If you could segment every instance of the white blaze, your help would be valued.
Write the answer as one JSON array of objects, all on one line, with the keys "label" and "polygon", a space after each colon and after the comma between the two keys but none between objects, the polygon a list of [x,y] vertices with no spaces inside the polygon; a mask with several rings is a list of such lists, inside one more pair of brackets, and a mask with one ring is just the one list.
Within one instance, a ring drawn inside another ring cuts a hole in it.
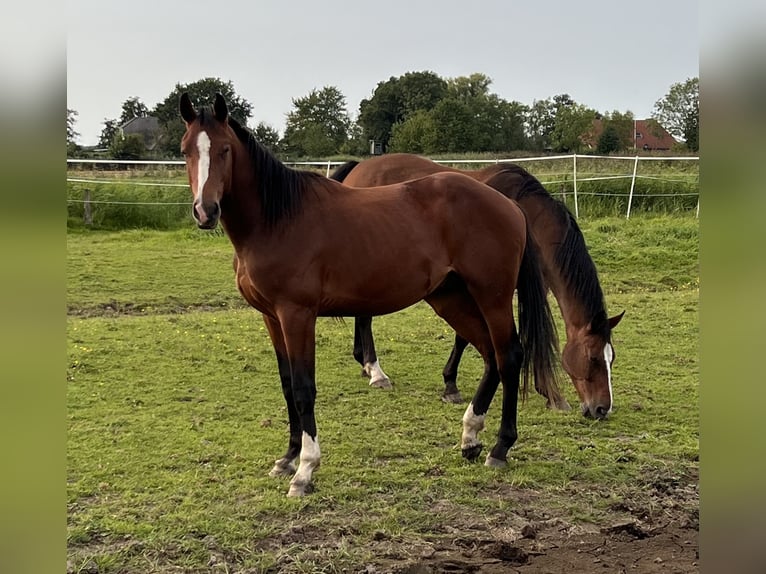
[{"label": "white blaze", "polygon": [[613,349],[610,343],[607,343],[604,348],[604,357],[607,371],[608,383],[610,395],[610,408],[608,412],[611,412],[613,403],[613,393],[612,384],[611,369],[611,365],[613,358]]},{"label": "white blaze", "polygon": [[210,153],[211,141],[205,131],[200,131],[197,140],[197,145],[199,158],[198,163],[198,167],[197,188],[195,196],[197,202],[201,203],[202,199],[202,194],[204,187],[209,175],[210,161]]}]

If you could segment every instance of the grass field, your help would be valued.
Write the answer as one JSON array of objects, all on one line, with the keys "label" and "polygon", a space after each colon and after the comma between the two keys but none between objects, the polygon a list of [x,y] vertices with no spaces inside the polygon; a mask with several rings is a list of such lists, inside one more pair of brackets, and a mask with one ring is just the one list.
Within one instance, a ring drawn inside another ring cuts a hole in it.
[{"label": "grass field", "polygon": [[[315,493],[300,500],[286,499],[287,481],[267,477],[275,458],[282,455],[287,443],[287,418],[269,338],[257,313],[245,307],[233,283],[231,244],[223,235],[196,231],[70,231],[67,238],[68,540],[70,572],[374,572],[489,571],[511,563],[506,546],[492,555],[491,544],[521,544],[523,525],[532,525],[540,534],[526,538],[527,561],[518,561],[517,571],[532,572],[573,537],[631,518],[646,533],[635,541],[664,541],[658,527],[696,528],[698,451],[698,221],[691,216],[625,218],[582,219],[580,223],[603,284],[610,313],[627,312],[614,334],[615,413],[605,422],[588,421],[576,413],[547,412],[540,397],[532,396],[519,410],[519,437],[504,471],[464,462],[458,446],[464,406],[441,403],[441,369],[451,348],[452,331],[423,303],[373,322],[381,363],[396,385],[391,392],[368,388],[351,356],[353,321],[320,320],[317,329],[317,415],[323,465],[315,474]],[[465,397],[472,394],[482,370],[477,354],[469,351],[461,366],[460,385]],[[669,562],[673,541],[655,551],[637,553],[638,572],[650,572],[656,554]],[[483,442],[491,444],[497,430],[499,402],[491,408]],[[566,392],[572,405],[578,401],[571,385]]]}]

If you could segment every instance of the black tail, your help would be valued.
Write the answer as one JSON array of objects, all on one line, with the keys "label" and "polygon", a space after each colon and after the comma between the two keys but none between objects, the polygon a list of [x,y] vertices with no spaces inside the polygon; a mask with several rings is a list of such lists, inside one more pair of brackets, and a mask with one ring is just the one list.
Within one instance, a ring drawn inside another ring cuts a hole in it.
[{"label": "black tail", "polygon": [[558,381],[557,367],[559,360],[557,332],[549,304],[538,257],[538,249],[527,228],[526,246],[523,256],[517,286],[518,298],[519,334],[524,354],[522,366],[523,383],[522,388],[522,397],[526,398],[530,372],[533,372],[538,390],[547,397],[553,405],[558,405],[562,397]]},{"label": "black tail", "polygon": [[334,170],[332,174],[330,174],[329,178],[340,182],[343,182],[350,172],[357,166],[359,162],[353,160],[345,163],[340,166]]}]

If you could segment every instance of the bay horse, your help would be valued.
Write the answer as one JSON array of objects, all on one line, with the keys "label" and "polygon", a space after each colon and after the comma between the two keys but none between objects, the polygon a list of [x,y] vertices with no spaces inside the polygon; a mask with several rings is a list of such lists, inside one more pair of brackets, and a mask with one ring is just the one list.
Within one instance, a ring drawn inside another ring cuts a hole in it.
[{"label": "bay horse", "polygon": [[[557,300],[566,328],[566,342],[562,355],[562,363],[579,396],[583,416],[604,419],[612,409],[613,396],[611,370],[615,355],[610,332],[622,319],[624,312],[611,318],[607,316],[604,298],[595,266],[589,254],[581,231],[574,217],[565,204],[550,195],[537,178],[518,165],[510,163],[498,163],[479,170],[457,170],[414,154],[394,153],[371,158],[362,162],[351,161],[337,168],[330,177],[354,187],[370,187],[384,185],[442,172],[462,173],[488,185],[519,204],[525,213],[532,238],[538,247],[545,280]],[[355,322],[354,356],[361,365],[372,386],[389,387],[391,382],[380,366],[375,349],[370,317],[356,317]],[[468,342],[457,333],[454,346],[443,372],[444,384],[443,400],[450,403],[463,401],[457,386],[458,365]],[[539,392],[548,399],[548,405],[565,410],[569,407],[564,395],[551,396],[542,386],[536,385]]]},{"label": "bay horse", "polygon": [[[439,173],[408,182],[370,188],[353,188],[318,174],[288,168],[255,139],[253,133],[230,116],[224,97],[217,93],[212,107],[195,108],[186,92],[180,97],[179,108],[186,129],[180,143],[193,196],[192,214],[199,228],[214,229],[220,221],[235,250],[236,285],[244,299],[262,314],[274,348],[289,419],[290,436],[286,453],[273,464],[271,476],[293,475],[287,496],[302,496],[310,490],[313,473],[321,461],[315,413],[315,325],[318,316],[370,316],[392,313],[424,299],[455,331],[477,348],[484,361],[484,374],[462,418],[461,455],[469,460],[477,459],[483,447],[477,435],[484,427],[486,413],[501,381],[504,389],[497,441],[484,460],[487,466],[506,466],[508,451],[516,440],[518,395],[525,396],[530,371],[543,376],[547,388],[556,393],[557,336],[539,265],[521,209],[484,184],[459,173]],[[518,331],[514,322],[513,291],[518,290]],[[376,234],[368,233],[368,221],[376,221]]]}]

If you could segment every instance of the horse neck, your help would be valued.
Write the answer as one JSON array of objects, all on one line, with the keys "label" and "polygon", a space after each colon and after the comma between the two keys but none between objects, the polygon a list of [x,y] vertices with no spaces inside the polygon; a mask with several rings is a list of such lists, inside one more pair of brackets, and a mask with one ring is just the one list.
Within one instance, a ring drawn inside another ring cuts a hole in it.
[{"label": "horse neck", "polygon": [[565,271],[557,262],[556,255],[558,247],[563,243],[570,228],[557,210],[551,209],[552,203],[549,198],[538,195],[524,195],[516,200],[522,208],[525,213],[530,232],[537,245],[541,257],[543,270],[546,282],[557,301],[566,327],[568,340],[574,332],[580,330],[590,322],[591,318],[588,313],[586,303],[570,288]]},{"label": "horse neck", "polygon": [[[246,244],[254,232],[262,227],[259,223],[261,219],[261,211],[260,204],[256,190],[256,184],[255,173],[251,170],[240,170],[234,169],[231,186],[221,204],[221,222],[227,234],[235,247]],[[241,161],[247,161],[247,151],[243,149]]]}]

